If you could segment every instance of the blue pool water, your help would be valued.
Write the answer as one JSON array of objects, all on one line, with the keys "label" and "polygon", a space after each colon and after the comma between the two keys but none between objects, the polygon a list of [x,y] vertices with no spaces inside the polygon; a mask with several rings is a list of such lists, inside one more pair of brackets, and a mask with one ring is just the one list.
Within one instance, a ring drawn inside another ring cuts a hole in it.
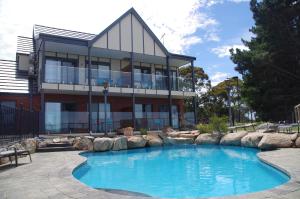
[{"label": "blue pool water", "polygon": [[236,195],[269,189],[284,183],[290,180],[288,176],[276,169],[258,160],[256,155],[258,150],[249,148],[222,146],[177,146],[175,147],[147,148],[116,152],[92,153],[83,153],[82,155],[87,157],[87,162],[76,168],[73,172],[74,177],[89,186],[95,188],[124,190],[146,194],[154,197],[175,198],[206,197]]}]

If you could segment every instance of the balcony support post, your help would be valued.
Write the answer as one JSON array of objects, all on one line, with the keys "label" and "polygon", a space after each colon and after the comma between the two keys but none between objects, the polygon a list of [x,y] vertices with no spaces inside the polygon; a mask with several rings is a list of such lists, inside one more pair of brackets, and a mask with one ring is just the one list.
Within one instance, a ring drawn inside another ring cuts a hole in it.
[{"label": "balcony support post", "polygon": [[89,88],[88,95],[88,110],[89,108],[88,113],[89,111],[88,116],[88,128],[90,135],[92,132],[92,93],[91,76],[91,46],[88,46],[88,84]]},{"label": "balcony support post", "polygon": [[172,128],[173,127],[172,114],[172,103],[171,90],[172,88],[170,74],[169,58],[169,56],[167,56],[166,61],[167,69],[167,73],[168,87],[167,85],[168,91],[168,103],[169,119],[169,124]]},{"label": "balcony support post", "polygon": [[135,122],[135,100],[134,85],[134,72],[133,57],[133,52],[130,53],[130,57],[131,73],[131,87],[133,88],[132,99],[132,123],[134,129],[136,127]]},{"label": "balcony support post", "polygon": [[[39,134],[43,134],[45,131],[45,107],[44,92],[45,91],[41,90],[40,107],[39,128]],[[45,80],[45,62],[46,64],[45,55],[45,41],[43,41],[42,52],[42,64],[40,74],[41,75],[40,82],[40,87],[42,84]]]},{"label": "balcony support post", "polygon": [[[194,66],[194,62],[192,59],[191,63],[192,73],[192,87],[194,93],[195,91],[195,75]],[[196,101],[196,96],[193,97],[193,101],[194,117],[194,123],[196,126],[197,122],[197,113],[196,106],[197,108]]]}]

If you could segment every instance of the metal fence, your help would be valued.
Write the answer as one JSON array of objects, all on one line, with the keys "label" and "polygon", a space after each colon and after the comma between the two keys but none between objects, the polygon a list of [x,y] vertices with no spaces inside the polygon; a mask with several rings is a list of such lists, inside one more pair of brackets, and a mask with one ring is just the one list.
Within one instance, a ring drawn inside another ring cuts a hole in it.
[{"label": "metal fence", "polygon": [[0,105],[0,139],[10,139],[14,140],[15,138],[30,137],[36,136],[38,135],[39,127],[39,112],[37,112],[26,110],[21,107],[22,108],[14,108],[6,106]]}]

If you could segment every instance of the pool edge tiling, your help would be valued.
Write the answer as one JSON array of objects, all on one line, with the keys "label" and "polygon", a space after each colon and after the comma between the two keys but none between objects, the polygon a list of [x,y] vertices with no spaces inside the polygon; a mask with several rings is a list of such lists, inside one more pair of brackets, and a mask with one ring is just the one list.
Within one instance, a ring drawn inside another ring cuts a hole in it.
[{"label": "pool edge tiling", "polygon": [[[274,167],[257,157],[258,150],[250,148],[225,146],[194,146],[181,146],[157,148],[138,149],[119,152],[86,153],[82,154],[88,158],[85,164],[82,164],[74,169],[73,176],[88,186],[99,189],[113,189],[150,195],[154,197],[169,198],[224,197],[229,196],[236,196],[269,190],[282,185],[289,181],[289,177],[282,169]],[[127,171],[116,174],[115,170],[120,171]],[[190,182],[183,184],[181,182]]]},{"label": "pool edge tiling", "polygon": [[[96,198],[103,199],[150,199],[145,197],[119,195],[100,190],[98,190],[88,187],[73,177],[72,170],[87,159],[79,155],[80,151],[69,151],[67,152],[37,153],[32,155],[33,161],[30,165],[26,158],[21,158],[20,161],[21,166],[4,170],[0,170],[0,198],[13,199],[44,199],[49,198],[76,199],[92,199]],[[299,167],[300,163],[300,149],[293,148],[293,149],[288,148],[275,151],[269,151],[261,152],[257,155],[264,160],[285,170],[290,174],[290,181],[276,188],[255,193],[229,197],[221,197],[225,199],[244,199],[248,198],[255,199],[280,199],[291,199],[300,198],[300,171]]]}]

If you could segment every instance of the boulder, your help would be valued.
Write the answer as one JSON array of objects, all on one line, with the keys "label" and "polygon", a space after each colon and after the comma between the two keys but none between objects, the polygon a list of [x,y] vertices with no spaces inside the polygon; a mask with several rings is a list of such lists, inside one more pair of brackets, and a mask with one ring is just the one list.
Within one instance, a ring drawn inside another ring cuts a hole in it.
[{"label": "boulder", "polygon": [[73,147],[78,150],[84,150],[93,151],[93,140],[87,137],[76,137],[73,143]]},{"label": "boulder", "polygon": [[176,131],[167,133],[167,136],[170,137],[179,137],[180,133],[181,132],[174,132]]},{"label": "boulder", "polygon": [[132,148],[140,148],[145,147],[145,146],[147,142],[142,136],[130,136],[132,137],[128,137],[128,141],[127,144],[129,149]]},{"label": "boulder", "polygon": [[143,136],[146,141],[147,139],[147,145],[151,147],[161,146],[163,145],[163,141],[162,140],[158,135],[152,134],[148,134],[144,136]]},{"label": "boulder", "polygon": [[94,144],[94,151],[107,151],[111,149],[114,143],[114,139],[105,137],[101,138],[95,138],[93,142]]},{"label": "boulder", "polygon": [[134,129],[131,127],[128,127],[121,129],[121,133],[126,136],[133,136],[134,134]]},{"label": "boulder", "polygon": [[244,131],[240,131],[242,132],[233,133],[229,133],[225,135],[221,138],[220,143],[221,145],[225,145],[240,146],[241,144],[241,139],[245,136],[246,136],[248,132]]},{"label": "boulder", "polygon": [[194,143],[194,139],[192,138],[174,137],[176,138],[170,137],[168,137],[168,143],[169,143],[173,145],[177,145],[188,144],[192,144]]},{"label": "boulder", "polygon": [[25,148],[22,144],[18,143],[15,144],[8,147],[8,150],[14,150],[15,147],[17,150],[25,150]]},{"label": "boulder", "polygon": [[248,147],[252,147],[257,148],[259,143],[263,137],[263,136],[267,134],[264,133],[257,132],[253,133],[249,133],[241,139],[241,146]]},{"label": "boulder", "polygon": [[182,131],[179,135],[179,137],[187,138],[191,138],[195,140],[199,135],[199,132],[197,131],[188,131],[190,132],[186,132],[182,133]]},{"label": "boulder", "polygon": [[284,148],[288,148],[293,146],[293,144],[297,137],[297,133],[293,134],[273,133],[275,134],[268,134],[264,135],[260,142],[259,141],[258,147],[261,149],[269,149]]},{"label": "boulder", "polygon": [[220,140],[222,136],[221,134],[213,133],[203,133],[205,134],[201,134],[196,138],[195,143],[196,144],[200,145],[203,144],[219,144]]},{"label": "boulder", "polygon": [[21,143],[23,147],[31,153],[35,153],[37,147],[37,143],[36,139],[32,138],[28,138],[30,139],[23,140]]},{"label": "boulder", "polygon": [[123,136],[119,137],[116,137],[114,140],[114,141],[113,145],[112,150],[116,151],[121,150],[126,150],[127,148],[127,137]]},{"label": "boulder", "polygon": [[263,123],[259,125],[254,129],[259,130],[265,133],[272,132],[276,132],[278,130],[278,126],[277,124],[266,122],[268,123]]},{"label": "boulder", "polygon": [[163,128],[162,131],[163,133],[167,134],[173,132],[175,132],[174,128],[173,130],[172,127],[167,126]]},{"label": "boulder", "polygon": [[295,146],[298,148],[300,148],[300,137],[298,137],[295,142]]},{"label": "boulder", "polygon": [[46,145],[53,143],[53,140],[51,139],[46,139],[42,140],[38,140],[37,143],[37,148],[43,148],[48,146]]}]

